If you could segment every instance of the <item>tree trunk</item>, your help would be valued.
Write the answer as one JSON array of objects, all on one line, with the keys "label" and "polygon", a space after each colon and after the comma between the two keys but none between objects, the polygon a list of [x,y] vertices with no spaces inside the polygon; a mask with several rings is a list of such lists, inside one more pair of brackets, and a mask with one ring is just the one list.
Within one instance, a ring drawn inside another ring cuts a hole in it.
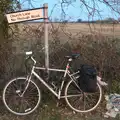
[{"label": "tree trunk", "polygon": [[0,21],[1,25],[0,23],[0,89],[2,90],[3,87],[5,83],[5,78],[6,80],[9,72],[7,71],[9,70],[8,65],[9,67],[8,61],[10,56],[11,46],[10,44],[12,43],[8,43],[8,37],[7,39],[8,31],[8,23],[7,25],[6,21]]}]

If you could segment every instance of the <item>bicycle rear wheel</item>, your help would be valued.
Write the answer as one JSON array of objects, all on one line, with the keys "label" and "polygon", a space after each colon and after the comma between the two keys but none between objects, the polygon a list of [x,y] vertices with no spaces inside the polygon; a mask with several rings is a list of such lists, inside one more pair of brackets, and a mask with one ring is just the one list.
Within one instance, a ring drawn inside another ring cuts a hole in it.
[{"label": "bicycle rear wheel", "polygon": [[73,110],[77,112],[86,113],[91,111],[95,109],[99,104],[102,98],[102,90],[100,85],[98,83],[97,86],[97,91],[94,93],[86,93],[81,91],[78,85],[75,81],[71,80],[72,81],[69,81],[65,89],[65,97],[66,95],[65,99],[69,107]]},{"label": "bicycle rear wheel", "polygon": [[40,90],[39,89],[37,85],[32,81],[30,81],[29,85],[23,96],[21,96],[21,95],[25,89],[25,88],[28,83],[28,81],[23,77],[19,77],[14,79],[9,82],[8,83],[5,87],[3,93],[3,101],[7,109],[11,112],[16,115],[26,115],[32,113],[38,106],[40,102],[41,98]]}]

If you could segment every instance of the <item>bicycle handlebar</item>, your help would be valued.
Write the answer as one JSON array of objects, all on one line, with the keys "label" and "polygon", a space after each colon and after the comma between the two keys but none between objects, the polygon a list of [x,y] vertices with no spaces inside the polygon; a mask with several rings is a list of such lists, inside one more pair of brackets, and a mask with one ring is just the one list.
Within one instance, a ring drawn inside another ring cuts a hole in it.
[{"label": "bicycle handlebar", "polygon": [[[36,64],[36,60],[32,57],[33,52],[31,51],[29,51],[25,53],[27,55],[25,56],[29,56],[25,59],[29,60],[30,59],[34,62],[34,66]],[[40,52],[46,48],[43,47],[40,51]]]},{"label": "bicycle handlebar", "polygon": [[[34,66],[36,64],[36,60],[32,57],[32,51],[28,51],[30,52],[26,52],[26,54],[28,57],[27,56],[26,60],[27,62],[30,58],[34,63]],[[25,61],[25,63],[26,63],[26,62]]]},{"label": "bicycle handlebar", "polygon": [[32,55],[32,51],[28,51],[30,52],[26,52],[26,55]]}]

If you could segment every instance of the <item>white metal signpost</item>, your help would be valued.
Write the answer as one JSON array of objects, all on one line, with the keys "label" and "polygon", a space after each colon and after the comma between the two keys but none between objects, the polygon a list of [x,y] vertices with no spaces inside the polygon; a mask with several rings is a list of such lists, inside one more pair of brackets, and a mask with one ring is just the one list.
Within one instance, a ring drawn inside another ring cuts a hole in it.
[{"label": "white metal signpost", "polygon": [[45,66],[48,73],[49,63],[49,52],[48,37],[48,4],[44,4],[42,8],[40,8],[28,10],[17,12],[6,14],[6,16],[9,24],[10,23],[15,23],[27,21],[42,19],[44,19],[44,30],[45,46]]}]

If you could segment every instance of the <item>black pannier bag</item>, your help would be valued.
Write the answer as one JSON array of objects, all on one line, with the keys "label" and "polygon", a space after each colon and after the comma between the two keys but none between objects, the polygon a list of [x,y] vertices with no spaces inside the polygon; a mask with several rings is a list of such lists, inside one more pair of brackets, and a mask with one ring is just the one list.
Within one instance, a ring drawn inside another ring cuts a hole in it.
[{"label": "black pannier bag", "polygon": [[82,91],[87,92],[96,92],[97,84],[97,73],[96,69],[92,66],[88,65],[81,65],[80,70],[79,68],[80,74],[80,76],[78,80],[78,83]]}]

